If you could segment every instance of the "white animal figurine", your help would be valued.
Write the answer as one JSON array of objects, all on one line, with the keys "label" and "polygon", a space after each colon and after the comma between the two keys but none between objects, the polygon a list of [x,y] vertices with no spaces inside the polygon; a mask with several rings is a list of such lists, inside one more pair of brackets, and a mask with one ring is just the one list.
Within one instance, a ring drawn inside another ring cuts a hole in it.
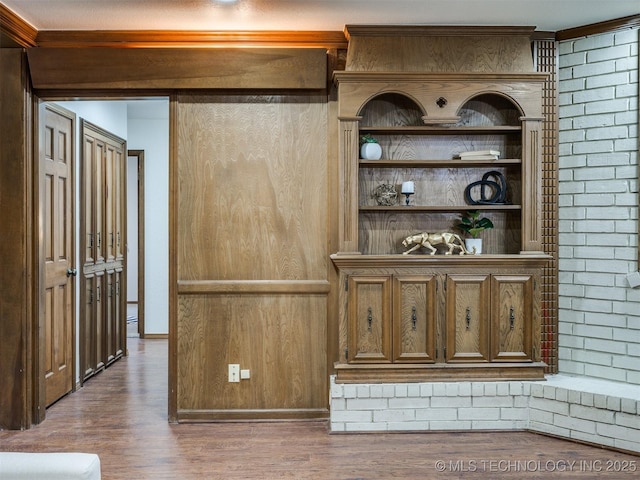
[{"label": "white animal figurine", "polygon": [[444,244],[448,247],[448,251],[444,254],[451,255],[456,248],[460,250],[459,255],[470,254],[475,254],[475,247],[473,252],[469,252],[465,247],[464,243],[458,234],[446,232],[438,233],[428,233],[424,232],[418,234],[410,235],[403,240],[402,244],[405,248],[414,245],[408,250],[402,253],[406,255],[422,247],[424,247],[430,250],[430,255],[434,255],[437,251],[434,245]]}]

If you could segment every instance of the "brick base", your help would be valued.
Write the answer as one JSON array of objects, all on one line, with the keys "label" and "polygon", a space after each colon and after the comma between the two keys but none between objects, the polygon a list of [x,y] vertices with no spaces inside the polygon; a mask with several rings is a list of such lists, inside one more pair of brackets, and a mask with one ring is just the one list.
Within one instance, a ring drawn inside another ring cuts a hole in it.
[{"label": "brick base", "polygon": [[330,425],[333,432],[425,431],[468,430],[530,430],[640,453],[640,386],[562,375],[549,375],[546,382],[528,382],[524,381],[386,384],[337,384],[331,376],[331,412]]}]

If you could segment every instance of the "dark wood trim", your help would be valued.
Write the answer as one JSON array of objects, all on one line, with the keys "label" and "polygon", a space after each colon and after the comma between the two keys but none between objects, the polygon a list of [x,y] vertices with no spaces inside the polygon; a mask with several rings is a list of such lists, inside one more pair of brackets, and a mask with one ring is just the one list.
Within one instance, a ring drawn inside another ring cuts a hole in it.
[{"label": "dark wood trim", "polygon": [[178,342],[177,330],[178,308],[178,214],[179,199],[178,194],[179,190],[178,185],[178,109],[179,101],[178,94],[174,93],[170,96],[169,115],[169,209],[168,213],[169,219],[169,247],[168,276],[169,284],[168,313],[169,317],[168,322],[169,337],[168,342],[168,418],[169,422],[178,422],[177,382],[178,368],[177,362]]},{"label": "dark wood trim", "polygon": [[350,39],[352,35],[363,36],[374,36],[378,37],[385,36],[453,36],[457,37],[468,36],[515,36],[520,35],[527,36],[531,36],[535,30],[535,26],[478,26],[432,25],[346,25],[344,30],[346,38]]},{"label": "dark wood trim", "polygon": [[533,381],[544,380],[544,369],[546,365],[542,362],[529,362],[517,363],[495,362],[497,363],[433,364],[336,364],[336,383],[397,383],[456,381],[485,381],[526,380]]},{"label": "dark wood trim", "polygon": [[184,423],[195,422],[199,423],[232,421],[233,422],[244,421],[248,422],[255,421],[266,421],[303,420],[317,420],[329,418],[330,415],[328,409],[262,409],[258,410],[250,409],[238,409],[236,410],[180,410],[178,413],[180,423]]},{"label": "dark wood trim", "polygon": [[330,290],[330,283],[326,280],[217,280],[178,280],[178,294],[293,294],[297,294],[301,295],[314,294],[326,295]]},{"label": "dark wood trim", "polygon": [[144,201],[145,197],[144,186],[144,150],[128,150],[127,157],[137,157],[137,205],[138,221],[137,230],[138,246],[137,253],[138,257],[137,266],[138,271],[137,280],[137,301],[138,333],[141,338],[145,338],[145,318],[144,314],[145,306],[145,278],[144,274],[145,264],[145,210]]},{"label": "dark wood trim", "polygon": [[94,31],[45,31],[37,32],[36,42],[38,47],[50,48],[55,47],[74,48],[97,47],[124,48],[157,47],[257,47],[278,47],[330,48],[347,49],[347,41],[343,32],[337,31],[221,31],[217,32],[195,31],[146,30],[142,31],[118,30]]},{"label": "dark wood trim", "polygon": [[325,49],[315,48],[158,48],[137,49],[92,48],[32,48],[27,51],[34,89],[92,90],[145,89],[265,89],[270,90],[281,89],[326,90],[327,53]]},{"label": "dark wood trim", "polygon": [[37,29],[28,23],[0,2],[0,44],[4,47],[31,47],[36,46]]},{"label": "dark wood trim", "polygon": [[607,33],[640,27],[640,14],[588,25],[562,30],[556,32],[556,41],[562,41],[596,34]]}]

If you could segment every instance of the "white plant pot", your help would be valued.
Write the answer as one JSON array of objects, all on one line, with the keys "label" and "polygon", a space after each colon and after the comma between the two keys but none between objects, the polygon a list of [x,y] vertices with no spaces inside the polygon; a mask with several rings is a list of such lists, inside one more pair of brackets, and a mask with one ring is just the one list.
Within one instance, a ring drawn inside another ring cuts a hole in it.
[{"label": "white plant pot", "polygon": [[360,153],[362,159],[371,160],[379,160],[382,156],[382,149],[378,143],[365,143],[361,145]]},{"label": "white plant pot", "polygon": [[465,246],[469,253],[474,253],[474,247],[475,249],[475,254],[481,254],[482,252],[482,239],[480,238],[469,238],[465,239]]}]

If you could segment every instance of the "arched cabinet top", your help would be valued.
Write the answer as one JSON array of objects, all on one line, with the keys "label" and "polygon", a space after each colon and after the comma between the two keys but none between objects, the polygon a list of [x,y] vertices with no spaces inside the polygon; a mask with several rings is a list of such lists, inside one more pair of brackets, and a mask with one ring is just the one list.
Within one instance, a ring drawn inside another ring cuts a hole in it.
[{"label": "arched cabinet top", "polygon": [[[519,74],[425,74],[354,72],[335,72],[334,78],[339,90],[339,116],[343,118],[360,118],[363,126],[394,126],[379,113],[387,109],[380,107],[387,102],[396,103],[406,114],[403,125],[413,126],[434,124],[473,125],[468,122],[479,122],[484,115],[487,122],[490,118],[493,125],[516,125],[523,118],[538,118],[542,117],[541,93],[546,74],[531,73]],[[400,115],[390,121],[397,122],[401,121]]]}]

